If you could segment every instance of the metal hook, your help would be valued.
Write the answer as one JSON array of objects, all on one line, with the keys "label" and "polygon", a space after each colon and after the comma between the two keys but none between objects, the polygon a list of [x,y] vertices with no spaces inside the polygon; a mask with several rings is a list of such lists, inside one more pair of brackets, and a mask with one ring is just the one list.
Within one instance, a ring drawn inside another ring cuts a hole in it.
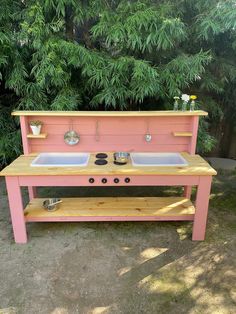
[{"label": "metal hook", "polygon": [[98,141],[99,141],[100,138],[99,133],[99,123],[97,119],[96,124],[95,136],[95,140]]},{"label": "metal hook", "polygon": [[147,142],[151,142],[152,138],[152,137],[149,130],[149,121],[147,118],[146,123],[146,128],[145,141]]}]

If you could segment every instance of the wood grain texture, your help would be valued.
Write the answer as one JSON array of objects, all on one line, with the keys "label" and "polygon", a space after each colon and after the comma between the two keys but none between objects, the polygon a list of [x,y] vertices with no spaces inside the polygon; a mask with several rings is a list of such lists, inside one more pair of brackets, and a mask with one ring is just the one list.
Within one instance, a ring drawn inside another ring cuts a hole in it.
[{"label": "wood grain texture", "polygon": [[39,135],[29,134],[27,134],[27,138],[34,139],[43,139],[47,138],[47,133],[40,133]]},{"label": "wood grain texture", "polygon": [[105,198],[101,197],[91,198],[63,198],[61,203],[56,211],[52,212],[46,211],[42,206],[44,199],[37,198],[31,201],[27,206],[24,212],[26,220],[30,220],[30,218],[51,217],[63,217],[86,216],[92,217],[111,216],[115,217],[120,216],[124,217],[139,216],[184,216],[189,215],[193,216],[196,210],[190,200],[182,197],[107,197]]},{"label": "wood grain texture", "polygon": [[13,111],[12,114],[14,116],[80,116],[101,117],[105,116],[108,117],[113,117],[111,116],[117,117],[121,116],[119,117],[146,116],[207,116],[208,114],[207,112],[199,110],[195,110],[197,111],[183,111],[185,112],[179,111],[180,112],[172,111]]},{"label": "wood grain texture", "polygon": [[[26,130],[31,119],[43,121],[43,128],[42,133],[47,133],[48,136],[42,142],[42,138],[24,138],[26,143],[24,153],[27,154],[30,152],[69,152],[86,151],[95,152],[100,150],[107,151],[112,151],[117,150],[122,151],[131,150],[136,152],[141,151],[176,152],[188,151],[191,145],[192,137],[177,137],[173,136],[173,132],[191,132],[193,128],[192,123],[194,118],[198,118],[198,116],[168,116],[136,117],[132,116],[128,117],[103,117],[97,117],[77,116],[73,117],[63,116],[20,116],[26,120]],[[74,130],[80,135],[80,141],[78,145],[72,146],[67,145],[64,141],[64,134],[70,129],[72,125]],[[148,133],[152,134],[152,141],[147,143],[144,135]],[[27,134],[32,133],[28,131]]]},{"label": "wood grain texture", "polygon": [[173,132],[173,135],[176,137],[192,137],[193,133],[192,135],[192,132]]},{"label": "wood grain texture", "polygon": [[120,166],[114,165],[113,160],[113,153],[109,152],[108,155],[108,165],[100,166],[93,164],[96,158],[94,153],[91,154],[88,165],[85,167],[30,167],[31,163],[38,154],[27,156],[23,155],[19,157],[8,166],[0,172],[0,176],[52,176],[75,175],[75,176],[82,175],[146,175],[179,175],[183,176],[200,175],[207,175],[209,176],[217,174],[215,170],[202,158],[198,155],[191,155],[187,153],[180,154],[185,158],[188,163],[188,166],[182,167],[160,167],[156,166],[142,167],[134,167],[130,160],[126,165]]}]

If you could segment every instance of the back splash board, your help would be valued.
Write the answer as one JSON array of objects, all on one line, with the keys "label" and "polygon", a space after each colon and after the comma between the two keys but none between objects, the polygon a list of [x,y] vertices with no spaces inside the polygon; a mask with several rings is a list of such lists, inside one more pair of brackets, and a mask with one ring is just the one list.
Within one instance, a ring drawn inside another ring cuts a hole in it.
[{"label": "back splash board", "polygon": [[[188,152],[195,155],[199,116],[168,116],[140,117],[89,117],[46,116],[24,116],[20,116],[23,147],[25,154],[44,152],[91,152],[120,151],[153,152]],[[43,124],[41,132],[47,135],[45,138],[27,138],[27,134],[31,134],[29,123],[33,120],[41,120]],[[70,146],[64,142],[64,134],[73,126],[74,130],[80,135],[80,142],[74,146]],[[145,142],[145,136],[148,132],[152,137],[151,142]]]}]

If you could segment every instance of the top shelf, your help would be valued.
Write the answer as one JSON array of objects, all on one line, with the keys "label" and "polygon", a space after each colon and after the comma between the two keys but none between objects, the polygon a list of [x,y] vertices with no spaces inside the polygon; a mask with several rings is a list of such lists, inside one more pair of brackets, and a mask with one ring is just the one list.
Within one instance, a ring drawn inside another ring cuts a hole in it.
[{"label": "top shelf", "polygon": [[136,117],[145,116],[149,117],[158,116],[207,116],[208,114],[207,112],[199,110],[195,111],[183,111],[185,112],[179,111],[124,111],[13,111],[12,114],[14,116],[77,116],[102,117]]}]

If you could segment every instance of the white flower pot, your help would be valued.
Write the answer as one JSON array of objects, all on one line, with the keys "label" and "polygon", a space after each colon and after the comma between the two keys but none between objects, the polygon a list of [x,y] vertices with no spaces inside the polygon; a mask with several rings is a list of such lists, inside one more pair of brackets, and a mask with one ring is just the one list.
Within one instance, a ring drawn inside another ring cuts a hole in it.
[{"label": "white flower pot", "polygon": [[30,125],[33,135],[39,135],[41,131],[41,125],[36,126]]}]

